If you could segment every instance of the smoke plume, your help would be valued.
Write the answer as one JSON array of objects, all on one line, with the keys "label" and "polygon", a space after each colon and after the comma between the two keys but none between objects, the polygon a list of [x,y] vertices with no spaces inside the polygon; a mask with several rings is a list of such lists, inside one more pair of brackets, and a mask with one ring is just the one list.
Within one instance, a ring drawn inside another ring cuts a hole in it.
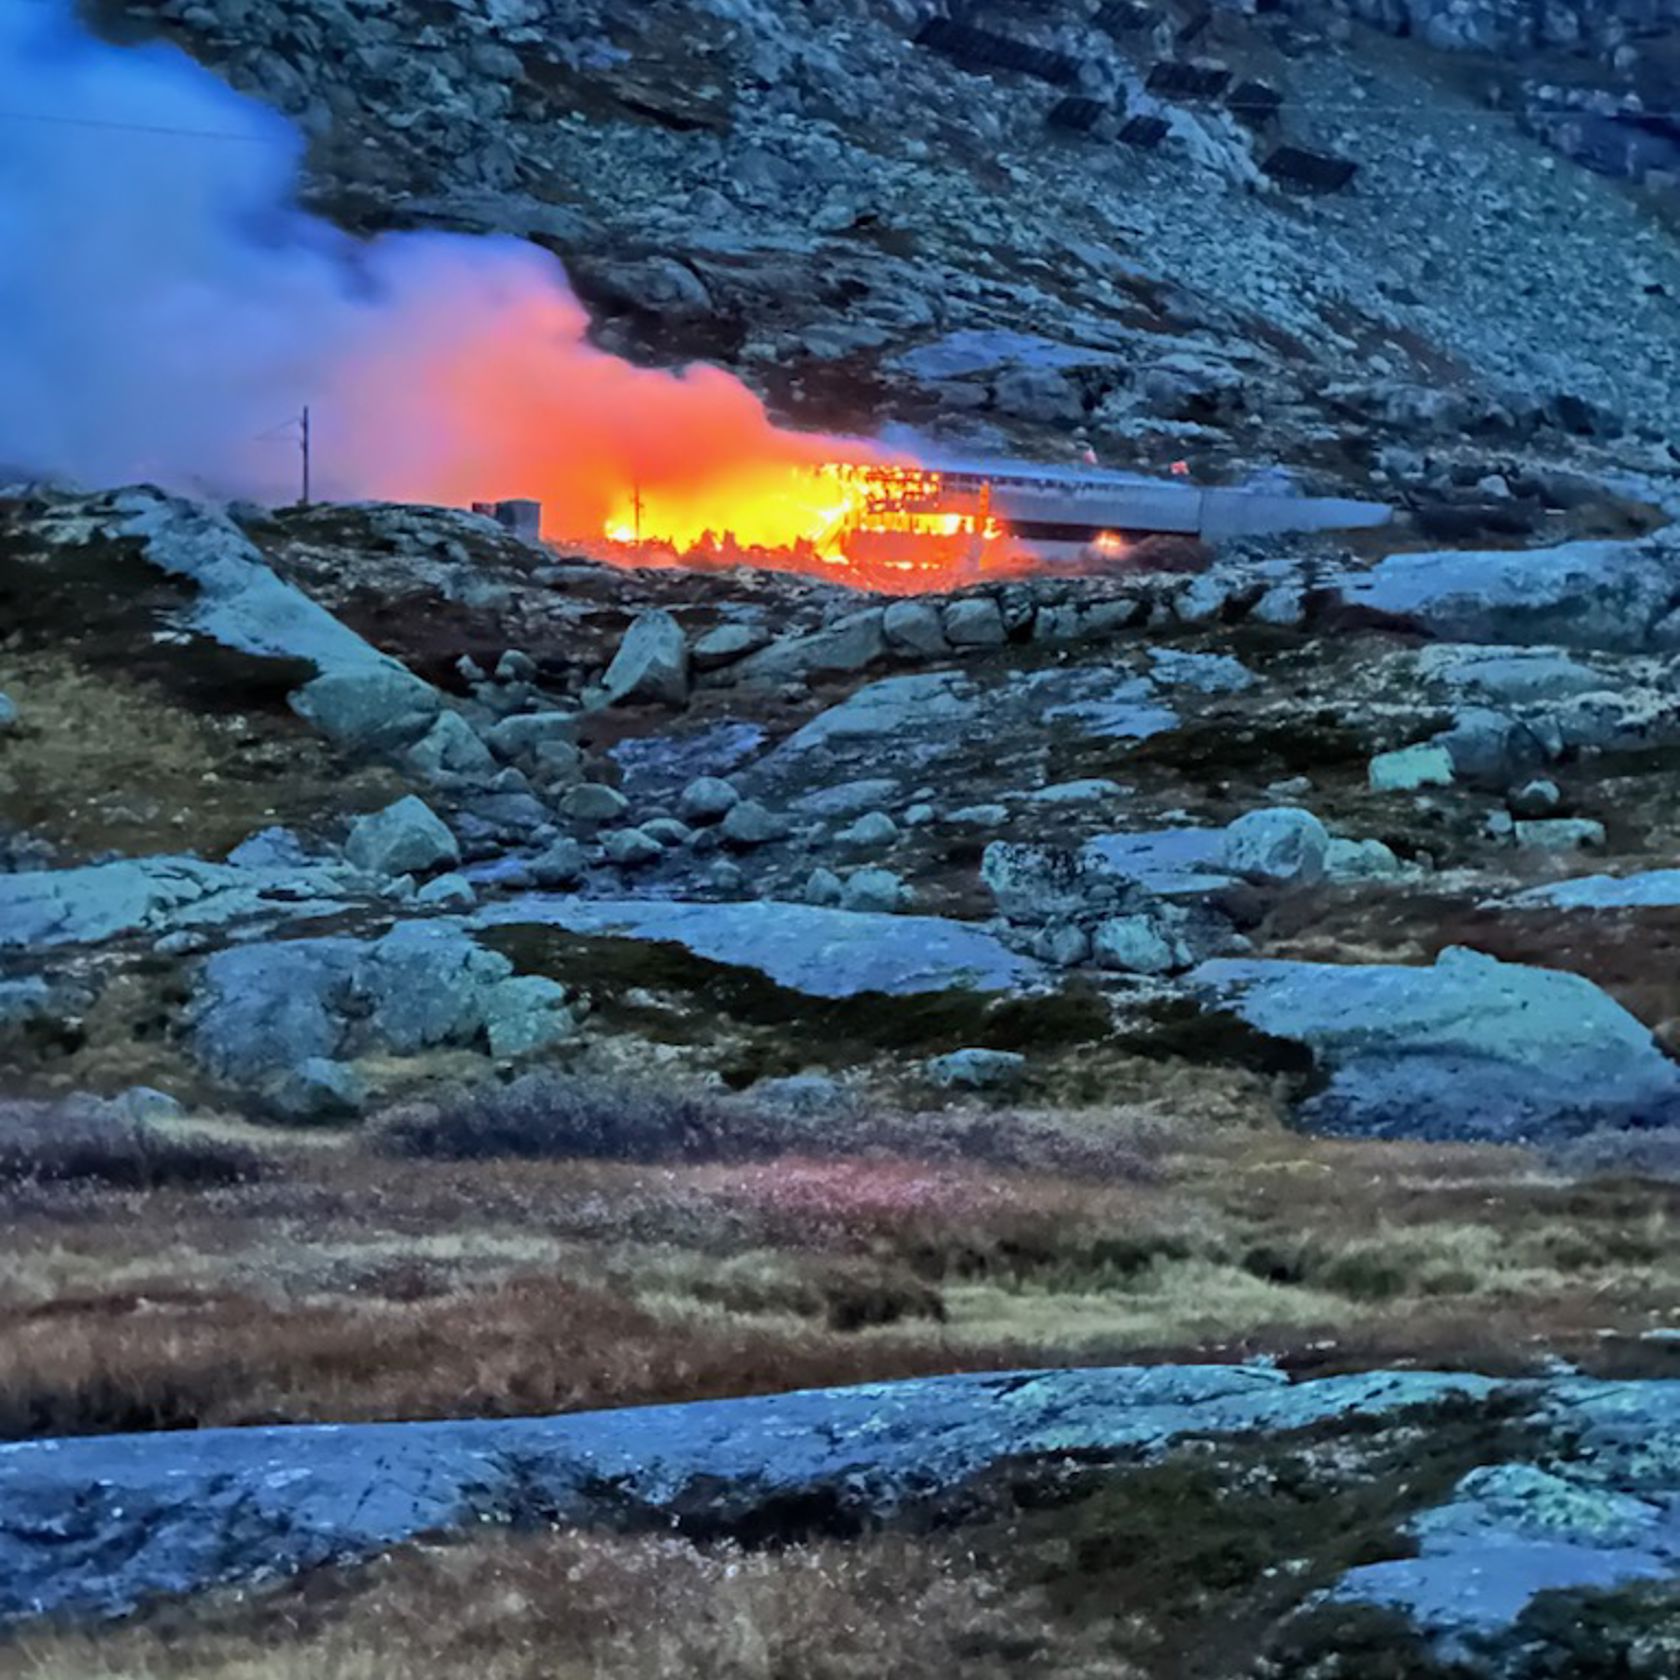
[{"label": "smoke plume", "polygon": [[778,432],[751,391],[715,368],[672,374],[635,368],[585,343],[586,317],[552,256],[519,241],[411,233],[357,242],[295,206],[300,140],[283,118],[231,91],[175,48],[108,46],[79,28],[66,0],[0,5],[0,466],[97,485],[144,479],[182,490],[283,501],[297,493],[297,448],[286,423],[309,403],[316,423],[318,492],[329,496],[448,502],[522,494],[544,498],[553,531],[592,535],[621,513],[631,486],[650,488],[701,525],[772,472],[829,455],[835,442]]}]

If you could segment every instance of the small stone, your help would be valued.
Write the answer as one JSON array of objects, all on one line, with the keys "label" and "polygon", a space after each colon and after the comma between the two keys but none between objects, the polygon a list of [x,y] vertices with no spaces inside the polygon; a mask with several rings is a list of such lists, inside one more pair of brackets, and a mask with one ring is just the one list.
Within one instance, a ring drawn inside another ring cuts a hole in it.
[{"label": "small stone", "polygon": [[1167,974],[1180,965],[1179,954],[1147,915],[1135,914],[1111,918],[1099,923],[1092,935],[1092,954],[1099,965],[1105,969],[1150,975]]},{"label": "small stone", "polygon": [[815,868],[806,881],[803,894],[805,902],[816,906],[831,907],[840,904],[843,894],[843,884],[840,877],[833,871],[824,867]]},{"label": "small stone", "polygon": [[1517,845],[1526,849],[1557,852],[1602,848],[1606,842],[1606,831],[1603,824],[1589,819],[1571,818],[1556,818],[1539,821],[1519,821],[1514,825]]},{"label": "small stone", "polygon": [[638,868],[652,863],[664,856],[664,848],[660,842],[638,827],[615,830],[604,837],[602,842],[609,862],[622,868]]},{"label": "small stone", "polygon": [[980,1091],[1013,1088],[1023,1081],[1027,1067],[1026,1057],[1018,1053],[980,1048],[964,1048],[932,1059],[923,1065],[930,1082],[941,1088]]},{"label": "small stone", "polygon": [[1561,805],[1561,792],[1556,783],[1546,779],[1538,779],[1527,783],[1513,791],[1507,801],[1513,816],[1523,819],[1533,820],[1551,817]]},{"label": "small stone", "polygon": [[176,958],[195,955],[208,949],[212,942],[208,935],[198,930],[183,929],[165,935],[155,942],[153,949],[159,955]]},{"label": "small stone", "polygon": [[755,800],[742,800],[729,809],[720,826],[720,834],[726,844],[741,848],[758,846],[782,839],[788,832],[788,823]]},{"label": "small stone", "polygon": [[946,819],[948,824],[955,827],[981,830],[999,827],[1007,821],[1008,813],[1007,808],[1000,804],[988,803],[962,807],[949,813]]},{"label": "small stone", "polygon": [[1389,792],[1415,791],[1425,787],[1448,787],[1454,783],[1454,766],[1452,757],[1445,747],[1434,745],[1415,745],[1409,747],[1379,754],[1370,761],[1368,776],[1369,785],[1374,791]]},{"label": "small stone", "polygon": [[343,1063],[316,1055],[281,1075],[268,1090],[270,1108],[282,1119],[303,1124],[324,1124],[357,1118],[368,1099],[365,1084],[354,1069]]},{"label": "small stone", "polygon": [[496,762],[490,750],[459,713],[444,710],[428,732],[404,754],[405,762],[422,777],[433,778],[453,775],[486,779],[495,772]]},{"label": "small stone", "polygon": [[551,742],[575,747],[578,722],[576,713],[557,711],[520,714],[502,719],[488,730],[485,738],[492,751],[506,763],[534,763],[538,749]]},{"label": "small stone", "polygon": [[640,824],[641,831],[655,840],[665,849],[675,849],[689,844],[694,837],[693,830],[685,824],[673,817],[657,817]]},{"label": "small stone", "polygon": [[418,891],[415,902],[426,907],[452,909],[470,909],[476,905],[477,895],[472,883],[460,874],[448,874],[432,881]]},{"label": "small stone", "polygon": [[138,1124],[165,1124],[183,1119],[187,1112],[185,1106],[174,1096],[152,1087],[134,1086],[111,1098],[110,1107],[124,1118]]},{"label": "small stone", "polygon": [[1092,941],[1089,933],[1077,923],[1066,922],[1052,925],[1042,930],[1034,943],[1034,952],[1043,960],[1057,967],[1074,967],[1088,961],[1092,954]]},{"label": "small stone", "polygon": [[504,684],[534,682],[538,674],[537,661],[516,648],[504,651],[497,664],[494,675],[497,682]]},{"label": "small stone", "polygon": [[746,875],[739,865],[727,859],[719,859],[707,873],[707,884],[716,892],[728,895],[737,895],[743,893],[746,887]]},{"label": "small stone", "polygon": [[949,648],[941,623],[940,613],[934,605],[923,600],[908,599],[895,602],[884,611],[883,627],[888,644],[896,651],[937,657],[948,652]]},{"label": "small stone", "polygon": [[722,624],[699,637],[693,645],[691,652],[692,663],[700,670],[711,670],[725,667],[767,645],[770,637],[762,628],[738,623]]},{"label": "small stone", "polygon": [[587,866],[586,852],[579,842],[569,837],[560,837],[553,841],[531,864],[531,875],[538,886],[545,888],[562,888],[576,884],[584,876]]},{"label": "small stone", "polygon": [[1283,779],[1267,785],[1265,791],[1268,797],[1280,801],[1299,800],[1312,794],[1315,790],[1315,785],[1309,776],[1302,775]]},{"label": "small stone", "polygon": [[1306,617],[1305,594],[1301,588],[1291,585],[1278,585],[1267,591],[1251,610],[1250,617],[1263,623],[1286,628],[1298,627]]},{"label": "small stone", "polygon": [[1007,640],[1007,633],[1001,610],[996,600],[988,596],[977,596],[951,602],[944,608],[942,624],[946,639],[955,647],[1002,646]]},{"label": "small stone", "polygon": [[584,783],[569,790],[560,801],[560,810],[563,816],[574,822],[599,825],[613,822],[622,818],[628,809],[629,802],[618,789],[599,783]]},{"label": "small stone", "polygon": [[680,705],[686,701],[689,688],[689,658],[686,638],[677,620],[664,609],[651,609],[640,614],[627,630],[601,684],[610,703],[642,698]]},{"label": "small stone", "polygon": [[1105,778],[1087,778],[1052,785],[1038,789],[1028,796],[1034,803],[1057,805],[1077,805],[1098,803],[1123,796],[1125,790],[1121,784]]},{"label": "small stone", "polygon": [[689,783],[682,791],[678,800],[678,812],[687,823],[700,825],[719,821],[741,802],[741,794],[731,782],[717,777],[700,777]]},{"label": "small stone", "polygon": [[882,913],[897,911],[908,899],[908,890],[900,877],[891,871],[880,868],[865,868],[855,872],[843,883],[841,907],[849,911]]},{"label": "small stone", "polygon": [[908,806],[903,815],[903,826],[911,828],[925,827],[935,822],[937,815],[934,806],[925,802],[919,802]]},{"label": "small stone", "polygon": [[1391,848],[1381,841],[1373,839],[1361,840],[1331,839],[1326,855],[1326,873],[1332,881],[1356,881],[1389,879],[1403,873],[1404,866]]},{"label": "small stone", "polygon": [[837,842],[844,848],[854,851],[873,851],[890,847],[899,837],[899,827],[885,812],[875,811],[860,817],[836,836]]},{"label": "small stone", "polygon": [[570,998],[565,986],[547,977],[531,975],[510,977],[499,982],[490,993],[485,1006],[485,1031],[491,1055],[500,1061],[532,1053],[572,1037],[577,1030],[576,1018],[565,1006]]},{"label": "small stone", "polygon": [[556,739],[541,742],[535,749],[531,759],[531,774],[537,784],[551,792],[576,785],[584,776],[583,755],[577,747],[568,742]]},{"label": "small stone", "polygon": [[381,889],[381,896],[388,900],[398,903],[410,903],[417,897],[418,884],[414,875],[406,873],[386,881]]},{"label": "small stone", "polygon": [[351,864],[371,874],[390,876],[427,873],[440,867],[458,865],[461,853],[454,835],[423,801],[411,795],[376,813],[358,818],[353,824],[344,850]]},{"label": "small stone", "polygon": [[0,734],[16,727],[19,721],[19,713],[16,704],[4,693],[0,691]]}]

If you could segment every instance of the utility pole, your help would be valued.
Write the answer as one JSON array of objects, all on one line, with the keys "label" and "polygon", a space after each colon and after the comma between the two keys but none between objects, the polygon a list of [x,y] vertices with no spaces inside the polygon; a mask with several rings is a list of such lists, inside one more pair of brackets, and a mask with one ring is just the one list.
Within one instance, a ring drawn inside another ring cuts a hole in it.
[{"label": "utility pole", "polygon": [[639,477],[635,477],[633,483],[634,536],[636,544],[640,545],[642,538],[643,503]]},{"label": "utility pole", "polygon": [[301,423],[302,491],[300,506],[307,508],[311,502],[311,418],[309,405],[302,408]]}]

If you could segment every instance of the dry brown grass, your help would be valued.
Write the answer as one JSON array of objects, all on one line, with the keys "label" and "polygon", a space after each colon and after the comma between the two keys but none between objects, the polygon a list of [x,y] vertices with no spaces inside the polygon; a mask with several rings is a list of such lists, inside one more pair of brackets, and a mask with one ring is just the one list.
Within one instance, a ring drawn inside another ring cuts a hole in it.
[{"label": "dry brown grass", "polygon": [[[671,1540],[557,1536],[412,1551],[366,1570],[281,1592],[251,1605],[224,1603],[196,1617],[157,1618],[137,1628],[104,1634],[49,1636],[0,1649],[0,1676],[7,1680],[409,1680],[672,1680],[688,1676],[733,1680],[914,1680],[957,1671],[978,1680],[1077,1672],[1053,1656],[1054,1635],[1043,1603],[960,1564],[949,1549],[885,1535],[853,1546],[817,1545],[753,1554]],[[1110,1658],[1082,1671],[1087,1680],[1120,1680],[1131,1670]]]},{"label": "dry brown grass", "polygon": [[265,825],[315,820],[322,813],[370,808],[397,790],[389,772],[373,769],[345,770],[300,720],[270,706],[244,714],[188,701],[116,669],[90,669],[58,650],[0,656],[0,685],[18,705],[20,726],[0,739],[0,811],[7,825],[46,839],[74,859],[112,850],[134,854],[187,849],[217,856]]},{"label": "dry brown grass", "polygon": [[259,1184],[195,1192],[30,1184],[5,1193],[9,1263],[0,1279],[0,1434],[30,1434],[267,1421],[510,1414],[682,1399],[1014,1364],[1272,1356],[1305,1371],[1404,1361],[1499,1370],[1532,1368],[1549,1352],[1603,1367],[1639,1349],[1645,1370],[1665,1372],[1676,1356],[1638,1333],[1669,1325],[1680,1286],[1680,1186],[1644,1181],[1563,1182],[1513,1150],[1334,1143],[1261,1134],[1161,1157],[1150,1181],[1095,1183],[1057,1174],[883,1158],[661,1167],[598,1162],[405,1162],[348,1150],[295,1149]]}]

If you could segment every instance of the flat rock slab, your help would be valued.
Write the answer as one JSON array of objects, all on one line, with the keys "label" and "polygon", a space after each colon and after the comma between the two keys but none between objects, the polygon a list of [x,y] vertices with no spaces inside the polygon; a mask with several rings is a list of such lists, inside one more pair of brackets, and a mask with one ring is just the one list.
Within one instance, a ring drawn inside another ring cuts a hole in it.
[{"label": "flat rock slab", "polygon": [[1640,872],[1625,876],[1594,875],[1546,885],[1525,891],[1504,902],[1515,908],[1551,908],[1575,910],[1616,910],[1666,908],[1680,905],[1680,868]]},{"label": "flat rock slab", "polygon": [[75,868],[0,874],[0,950],[86,945],[137,934],[160,935],[174,931],[305,920],[339,913],[368,887],[353,872],[331,864],[282,868],[248,868],[183,857],[156,857]]},{"label": "flat rock slab", "polygon": [[1680,1124],[1680,1068],[1660,1052],[1647,1028],[1600,989],[1577,975],[1499,962],[1478,952],[1456,949],[1444,952],[1433,967],[1313,964],[1263,960],[1220,960],[1201,965],[1188,979],[1207,1001],[1230,1010],[1259,1032],[1308,1046],[1329,1083],[1302,1104],[1302,1119],[1316,1129],[1347,1134],[1450,1140],[1524,1141],[1569,1135],[1599,1127]]},{"label": "flat rock slab", "polygon": [[845,998],[868,992],[911,995],[961,988],[1000,992],[1029,985],[1041,977],[1039,966],[1013,952],[982,927],[938,917],[857,912],[772,901],[711,903],[656,900],[593,900],[529,894],[480,911],[469,923],[477,928],[540,924],[583,935],[675,942],[708,961],[758,970],[780,986],[816,997]]},{"label": "flat rock slab", "polygon": [[815,716],[752,768],[773,785],[785,780],[808,783],[811,776],[837,764],[850,766],[856,775],[917,771],[972,755],[977,745],[1035,741],[1057,726],[1073,736],[1139,740],[1176,728],[1181,718],[1163,699],[1155,678],[1105,666],[1057,668],[1009,675],[987,685],[958,670],[925,671],[882,679],[859,688],[845,700]]},{"label": "flat rock slab", "polygon": [[534,1420],[249,1429],[44,1441],[0,1447],[0,1621],[57,1613],[121,1614],[150,1598],[365,1557],[416,1535],[529,1516],[572,1522],[685,1509],[727,1522],[778,1500],[821,1491],[862,1511],[888,1512],[902,1500],[949,1486],[1005,1456],[1153,1446],[1187,1434],[1300,1428],[1330,1418],[1388,1413],[1452,1396],[1485,1397],[1497,1386],[1475,1376],[1376,1373],[1291,1386],[1280,1373],[1251,1367],[1157,1367],[971,1376]]},{"label": "flat rock slab", "polygon": [[1097,871],[1133,882],[1148,891],[1166,896],[1197,895],[1229,887],[1236,878],[1221,863],[1227,830],[1218,827],[1188,828],[1099,834],[1085,844],[1081,853]]}]

